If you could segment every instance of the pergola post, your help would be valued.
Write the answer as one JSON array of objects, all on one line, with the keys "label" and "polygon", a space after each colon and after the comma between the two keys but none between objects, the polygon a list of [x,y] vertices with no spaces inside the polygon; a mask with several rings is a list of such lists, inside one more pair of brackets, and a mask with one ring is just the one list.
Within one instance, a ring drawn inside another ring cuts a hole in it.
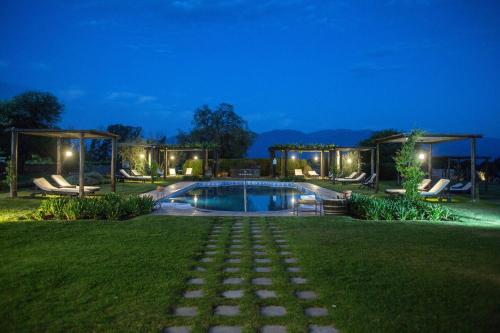
[{"label": "pergola post", "polygon": [[333,167],[335,162],[333,156],[334,155],[332,150],[329,150],[329,160],[328,173],[329,175],[330,171]]},{"label": "pergola post", "polygon": [[56,156],[57,154],[56,161],[56,173],[57,175],[61,175],[62,173],[62,140],[59,136],[57,139],[57,148]]},{"label": "pergola post", "polygon": [[284,176],[287,177],[288,177],[288,150],[285,150],[284,155]]},{"label": "pergola post", "polygon": [[208,173],[208,149],[205,149],[204,152],[204,173],[205,175],[207,171]]},{"label": "pergola post", "polygon": [[320,152],[320,176],[322,180],[324,177],[324,153],[322,149]]},{"label": "pergola post", "polygon": [[116,174],[117,154],[117,141],[116,137],[113,137],[112,139],[111,160],[111,168],[110,172],[111,182],[111,190],[112,192],[116,192]]},{"label": "pergola post", "polygon": [[380,168],[380,144],[377,143],[376,150],[376,179],[375,192],[377,193],[379,190],[379,186]]},{"label": "pergola post", "polygon": [[80,197],[84,197],[84,171],[85,155],[84,134],[82,131],[79,135],[79,146],[80,150],[79,161],[79,195]]},{"label": "pergola post", "polygon": [[357,164],[357,172],[359,173],[361,170],[361,153],[359,149],[357,152],[358,157]]},{"label": "pergola post", "polygon": [[429,179],[432,179],[432,144],[429,144],[428,153],[428,171]]},{"label": "pergola post", "polygon": [[169,166],[169,162],[168,149],[165,149],[165,158],[164,169],[164,173],[163,178],[166,179],[168,172]]},{"label": "pergola post", "polygon": [[285,151],[283,150],[281,150],[281,156],[280,154],[281,163],[280,167],[281,167],[280,175],[282,178],[285,177]]},{"label": "pergola post", "polygon": [[213,176],[214,178],[218,178],[219,169],[218,152],[218,151],[214,149],[213,151],[214,159],[214,167],[215,171]]},{"label": "pergola post", "polygon": [[476,159],[476,139],[472,137],[471,142],[471,177],[470,175],[472,188],[471,191],[471,197],[473,202],[475,202],[478,197],[476,179],[475,163]]},{"label": "pergola post", "polygon": [[374,148],[371,148],[370,151],[370,168],[371,174],[374,174],[375,173],[374,166]]},{"label": "pergola post", "polygon": [[11,176],[10,183],[10,197],[13,198],[17,197],[17,193],[18,161],[18,133],[12,128],[11,135],[11,157],[10,168],[9,172]]},{"label": "pergola post", "polygon": [[339,172],[342,173],[343,173],[343,156],[342,151],[339,150]]}]

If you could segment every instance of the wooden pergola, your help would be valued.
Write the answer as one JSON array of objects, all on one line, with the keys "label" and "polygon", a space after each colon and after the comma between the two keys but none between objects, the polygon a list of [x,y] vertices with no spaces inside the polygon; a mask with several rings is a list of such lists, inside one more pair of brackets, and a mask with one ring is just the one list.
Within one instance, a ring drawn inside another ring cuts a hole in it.
[{"label": "wooden pergola", "polygon": [[118,145],[123,146],[142,147],[146,151],[148,164],[150,165],[154,158],[160,164],[163,156],[163,162],[164,171],[163,176],[165,180],[168,174],[169,164],[169,153],[190,152],[199,152],[202,156],[203,175],[205,175],[208,168],[208,155],[211,150],[215,155],[215,159],[217,162],[217,156],[215,148],[204,147],[204,145],[183,145],[155,144],[125,143],[121,143]]},{"label": "wooden pergola", "polygon": [[[470,153],[471,169],[471,185],[472,183],[471,196],[474,202],[478,197],[478,189],[475,177],[475,162],[477,158],[476,154],[477,146],[477,139],[484,137],[479,134],[430,134],[424,133],[417,139],[417,143],[426,144],[428,145],[427,158],[429,178],[432,176],[432,149],[434,144],[459,141],[466,140],[470,140],[470,147],[471,155]],[[380,144],[393,143],[402,143],[406,142],[410,134],[406,133],[399,134],[393,135],[384,138],[376,139],[375,141],[377,148],[376,167],[378,171],[380,161],[379,151]],[[379,172],[377,172],[376,179],[376,193],[379,189]]]},{"label": "wooden pergola", "polygon": [[85,141],[87,139],[108,139],[112,140],[111,166],[111,190],[116,193],[116,148],[118,135],[109,132],[93,130],[74,130],[52,129],[26,129],[10,128],[5,131],[11,132],[11,159],[13,175],[10,185],[10,197],[17,197],[18,160],[18,149],[19,135],[25,135],[47,137],[57,139],[57,151],[56,172],[59,176],[62,172],[62,139],[75,139],[79,140],[79,148],[80,152],[79,159],[79,196],[84,197],[84,185]]},{"label": "wooden pergola", "polygon": [[[341,154],[344,152],[358,152],[358,154],[364,151],[371,151],[371,172],[374,172],[374,147],[342,147],[332,144],[304,145],[298,144],[294,145],[288,144],[284,145],[275,145],[268,148],[271,160],[273,160],[276,156],[276,152],[280,152],[281,164],[281,175],[288,176],[287,166],[288,156],[289,152],[296,152],[300,153],[304,152],[311,153],[319,153],[320,167],[320,178],[324,178],[327,170],[325,170],[328,165],[332,168],[334,161],[334,154],[336,157],[337,168],[342,169],[342,161]],[[358,156],[358,172],[361,168],[360,161],[361,159]],[[325,161],[325,155],[328,154],[327,160],[328,162]]]}]

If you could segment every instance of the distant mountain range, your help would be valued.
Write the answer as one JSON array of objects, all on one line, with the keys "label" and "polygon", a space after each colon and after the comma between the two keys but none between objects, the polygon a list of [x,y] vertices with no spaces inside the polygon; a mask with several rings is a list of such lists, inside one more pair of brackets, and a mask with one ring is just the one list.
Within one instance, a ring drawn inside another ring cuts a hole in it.
[{"label": "distant mountain range", "polygon": [[[322,144],[331,143],[341,146],[356,146],[361,141],[369,137],[375,131],[369,130],[332,129],[306,133],[294,130],[274,130],[261,133],[257,136],[253,144],[248,151],[248,157],[269,157],[268,147],[277,144],[292,144],[296,143],[301,144],[313,143],[318,143]],[[468,141],[460,141],[458,142],[438,144],[433,147],[433,151],[435,155],[441,155],[470,156],[470,145]],[[482,155],[495,158],[500,156],[500,138],[486,138],[478,140],[477,149],[478,156]]]}]

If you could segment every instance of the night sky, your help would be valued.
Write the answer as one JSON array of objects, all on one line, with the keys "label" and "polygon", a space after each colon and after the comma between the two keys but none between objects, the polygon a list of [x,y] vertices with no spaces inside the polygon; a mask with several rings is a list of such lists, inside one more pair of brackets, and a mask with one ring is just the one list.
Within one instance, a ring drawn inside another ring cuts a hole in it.
[{"label": "night sky", "polygon": [[333,128],[364,129],[396,128],[405,130],[417,127],[430,131],[479,133],[500,138],[500,1],[397,1],[213,0],[143,1],[119,0],[45,1],[0,0],[0,98],[6,98],[27,89],[51,91],[67,106],[62,126],[77,128],[101,128],[112,122],[143,126],[147,134],[175,135],[178,128],[188,130],[194,109],[203,104],[216,105],[222,101],[234,104],[237,112],[248,120],[251,129],[257,132],[286,128],[311,131]]}]

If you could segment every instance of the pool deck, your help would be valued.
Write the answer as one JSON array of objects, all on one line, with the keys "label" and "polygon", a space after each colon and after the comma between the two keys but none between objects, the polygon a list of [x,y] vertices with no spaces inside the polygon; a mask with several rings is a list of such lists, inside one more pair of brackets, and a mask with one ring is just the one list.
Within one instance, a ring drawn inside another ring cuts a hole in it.
[{"label": "pool deck", "polygon": [[[186,204],[176,205],[166,207],[159,205],[152,215],[198,216],[296,216],[292,209],[280,211],[252,212],[217,211],[212,211],[197,209]],[[166,198],[178,192],[201,183],[211,183],[215,185],[222,183],[230,185],[238,181],[227,181],[197,182],[180,182],[164,187],[161,191],[157,190],[152,190],[141,195],[146,196],[150,196],[156,201]],[[276,183],[277,186],[296,186],[313,192],[321,199],[336,199],[340,194],[334,191],[326,189],[310,183],[302,182],[293,182],[257,181],[249,181],[250,185],[261,183]],[[299,216],[313,216],[318,214],[312,212],[301,212]]]}]

